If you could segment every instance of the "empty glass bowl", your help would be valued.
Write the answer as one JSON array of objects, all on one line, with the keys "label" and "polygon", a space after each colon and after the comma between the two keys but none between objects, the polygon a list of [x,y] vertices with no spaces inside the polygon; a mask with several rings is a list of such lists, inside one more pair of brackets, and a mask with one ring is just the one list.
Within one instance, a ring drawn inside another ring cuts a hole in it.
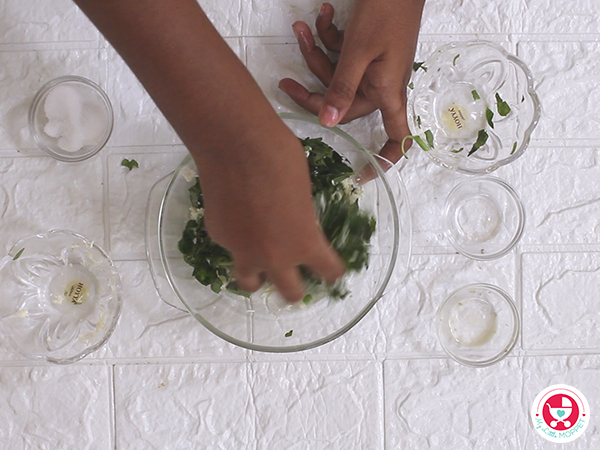
[{"label": "empty glass bowl", "polygon": [[442,304],[439,308],[436,315],[438,336],[443,347],[450,357],[462,364],[478,367],[488,366],[501,360],[513,349],[516,343],[520,328],[520,322],[516,306],[508,294],[498,287],[488,284],[480,283],[465,286],[453,292]]},{"label": "empty glass bowl", "polygon": [[52,80],[44,85],[36,94],[30,107],[28,118],[29,129],[38,146],[48,154],[58,160],[68,162],[75,162],[84,160],[98,153],[106,144],[112,132],[113,126],[113,110],[109,99],[102,89],[95,83],[85,78],[77,76],[64,76]]},{"label": "empty glass bowl", "polygon": [[466,180],[457,185],[448,195],[443,215],[446,233],[449,240],[456,250],[467,257],[478,260],[489,260],[498,258],[509,252],[517,243],[523,234],[525,222],[525,213],[524,208],[517,194],[511,186],[499,178],[486,176]]},{"label": "empty glass bowl", "polygon": [[8,255],[0,261],[0,330],[16,351],[31,359],[43,359],[54,363],[65,364],[79,360],[102,346],[110,336],[118,321],[122,304],[120,278],[111,260],[103,250],[82,236],[69,231],[55,230],[47,233],[30,236],[22,239],[13,246]]},{"label": "empty glass bowl", "polygon": [[435,162],[443,167],[470,174],[489,173],[517,159],[527,148],[531,134],[538,122],[540,114],[539,100],[534,90],[532,75],[524,63],[515,56],[508,53],[498,44],[485,41],[452,42],[436,50],[414,73],[412,88],[408,90],[408,106],[409,124],[412,134],[419,136],[429,149],[426,153]]},{"label": "empty glass bowl", "polygon": [[186,224],[190,218],[190,196],[188,189],[195,184],[195,164],[188,156],[176,170],[166,185],[154,190],[150,197],[146,233],[148,258],[157,289],[167,303],[187,309],[195,318],[212,332],[231,343],[253,350],[272,352],[285,352],[298,351],[322,345],[343,334],[356,324],[375,304],[385,292],[393,272],[401,279],[407,270],[410,254],[411,230],[408,202],[404,186],[394,165],[366,150],[346,133],[337,128],[323,128],[314,117],[289,114],[280,114],[284,122],[299,138],[318,137],[348,159],[356,174],[368,167],[375,178],[360,185],[359,208],[376,216],[376,229],[369,243],[369,267],[346,275],[344,280],[350,294],[342,300],[326,297],[305,305],[300,302],[292,306],[282,303],[272,288],[262,289],[247,298],[224,290],[217,294],[208,287],[201,284],[192,276],[193,268],[186,264],[177,246]]}]

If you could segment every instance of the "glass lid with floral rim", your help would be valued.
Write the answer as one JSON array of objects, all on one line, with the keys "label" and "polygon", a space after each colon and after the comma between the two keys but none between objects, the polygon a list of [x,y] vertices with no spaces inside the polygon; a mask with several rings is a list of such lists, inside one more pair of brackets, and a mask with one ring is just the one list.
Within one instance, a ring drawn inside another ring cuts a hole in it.
[{"label": "glass lid with floral rim", "polygon": [[513,161],[523,154],[529,143],[531,134],[537,124],[540,114],[540,105],[533,86],[533,78],[528,68],[521,60],[505,51],[499,44],[485,41],[452,42],[439,48],[424,63],[415,63],[413,79],[408,90],[408,104],[409,126],[416,142],[432,160],[443,167],[469,174],[480,174],[489,173]]}]

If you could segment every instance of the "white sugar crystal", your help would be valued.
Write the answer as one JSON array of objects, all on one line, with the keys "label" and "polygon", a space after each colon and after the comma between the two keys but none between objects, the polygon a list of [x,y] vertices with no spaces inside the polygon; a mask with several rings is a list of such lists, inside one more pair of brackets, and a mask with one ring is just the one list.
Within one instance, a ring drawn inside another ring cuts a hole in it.
[{"label": "white sugar crystal", "polygon": [[93,146],[99,143],[107,127],[107,119],[101,102],[97,94],[91,88],[75,86],[61,85],[54,88],[48,93],[44,105],[44,111],[48,120],[43,131],[49,136],[57,139],[58,147],[67,152],[76,152],[85,146]]}]

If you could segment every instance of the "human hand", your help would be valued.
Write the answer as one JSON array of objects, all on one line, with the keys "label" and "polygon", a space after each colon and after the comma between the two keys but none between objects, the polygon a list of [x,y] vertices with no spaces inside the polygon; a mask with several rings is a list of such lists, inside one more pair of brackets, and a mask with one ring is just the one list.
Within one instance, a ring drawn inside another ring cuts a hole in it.
[{"label": "human hand", "polygon": [[[299,140],[275,115],[273,123],[263,124],[257,138],[234,138],[236,143],[225,137],[224,148],[214,152],[219,160],[209,161],[204,158],[197,162],[204,198],[206,226],[211,238],[232,253],[234,266],[233,276],[241,290],[252,292],[258,289],[266,279],[271,281],[288,302],[295,302],[303,298],[304,283],[298,269],[302,265],[317,277],[331,283],[344,274],[344,264],[327,240],[318,223],[311,195],[311,186],[304,149]],[[230,148],[245,149],[229,158]]]},{"label": "human hand", "polygon": [[326,49],[339,54],[339,62],[333,63],[324,51],[317,47],[308,24],[300,21],[293,24],[294,33],[297,37],[300,49],[310,69],[327,88],[326,94],[312,93],[294,80],[287,78],[280,81],[279,87],[301,106],[319,117],[321,124],[329,127],[361,117],[379,109],[382,115],[384,126],[389,139],[381,150],[380,155],[395,163],[403,156],[402,139],[411,134],[407,123],[406,106],[406,87],[410,79],[424,0],[356,0],[345,31],[339,31],[333,23],[334,10],[332,5],[324,3],[316,20],[317,33]]},{"label": "human hand", "polygon": [[344,265],[320,229],[312,201],[310,180],[304,151],[299,141],[278,117],[250,74],[213,26],[195,0],[171,0],[167,2],[141,2],[137,0],[74,0],[112,44],[136,75],[175,130],[196,161],[203,194],[205,210],[205,223],[212,239],[230,251],[233,257],[234,275],[240,287],[248,292],[256,291],[267,277],[288,301],[293,302],[303,298],[303,284],[298,267],[303,265],[316,276],[331,284],[344,273]]}]

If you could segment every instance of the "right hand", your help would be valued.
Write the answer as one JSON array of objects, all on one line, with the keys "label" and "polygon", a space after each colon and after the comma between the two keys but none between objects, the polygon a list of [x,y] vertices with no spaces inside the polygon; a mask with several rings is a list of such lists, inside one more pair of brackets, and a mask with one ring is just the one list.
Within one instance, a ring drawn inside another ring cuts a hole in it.
[{"label": "right hand", "polygon": [[304,284],[298,268],[303,266],[316,276],[329,283],[335,282],[344,272],[344,264],[327,240],[318,223],[311,195],[311,187],[304,150],[298,139],[274,113],[273,119],[257,133],[252,133],[241,140],[232,136],[222,139],[223,148],[211,153],[218,159],[196,158],[204,197],[206,226],[211,237],[233,254],[234,277],[240,288],[250,292],[256,291],[266,279],[271,281],[287,301],[296,302],[304,297]]},{"label": "right hand", "polygon": [[322,125],[329,127],[364,116],[378,109],[381,111],[384,126],[389,139],[380,151],[380,155],[396,163],[403,155],[402,140],[411,134],[407,121],[406,104],[406,89],[411,76],[422,8],[425,0],[355,0],[345,31],[341,31],[333,24],[334,10],[332,4],[324,3],[315,24],[319,37],[328,51],[340,54],[337,63],[333,63],[325,52],[318,47],[308,25],[300,21],[294,23],[293,28],[303,56],[309,68],[327,88],[326,94],[312,93],[293,79],[287,78],[280,81],[279,87],[302,107],[319,116]]}]

